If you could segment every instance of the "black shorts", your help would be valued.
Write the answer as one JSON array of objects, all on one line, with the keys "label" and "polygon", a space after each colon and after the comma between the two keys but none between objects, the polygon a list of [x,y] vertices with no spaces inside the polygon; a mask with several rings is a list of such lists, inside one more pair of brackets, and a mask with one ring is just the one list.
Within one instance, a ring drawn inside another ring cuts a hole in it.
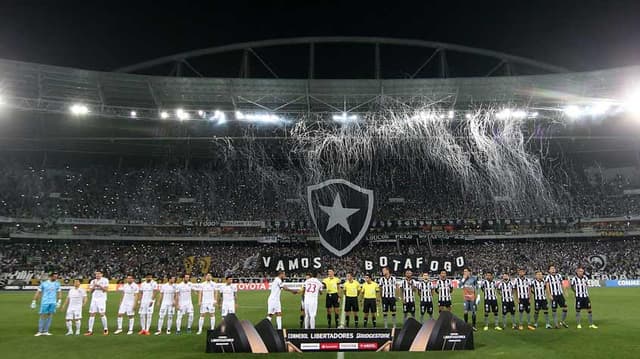
[{"label": "black shorts", "polygon": [[536,300],[534,301],[535,311],[537,312],[541,310],[547,311],[548,309],[548,303],[546,299],[541,299],[543,300]]},{"label": "black shorts", "polygon": [[396,311],[396,298],[394,297],[383,297],[382,300],[382,311],[385,312],[390,312],[388,311],[395,313]]},{"label": "black shorts", "polygon": [[344,311],[347,312],[357,312],[359,311],[358,298],[356,297],[346,297],[345,300],[345,307]]},{"label": "black shorts", "polygon": [[576,297],[576,301],[575,308],[577,311],[583,309],[591,309],[590,297]]},{"label": "black shorts", "polygon": [[553,295],[552,298],[551,306],[553,310],[557,309],[557,307],[566,308],[566,306],[565,299],[563,295]]},{"label": "black shorts", "polygon": [[340,308],[338,295],[337,293],[333,293],[331,294],[327,294],[326,297],[326,308]]},{"label": "black shorts", "polygon": [[421,301],[420,304],[420,311],[421,315],[424,315],[425,312],[429,314],[433,314],[433,302],[431,301]]},{"label": "black shorts", "polygon": [[528,298],[519,298],[518,303],[519,312],[525,312],[529,313],[531,308],[530,307],[530,299]]},{"label": "black shorts", "polygon": [[502,301],[502,314],[505,315],[508,313],[515,314],[515,304],[513,301],[507,302]]},{"label": "black shorts", "polygon": [[404,303],[403,304],[403,313],[415,313],[415,302],[406,302]]},{"label": "black shorts", "polygon": [[439,306],[442,307],[450,308],[452,304],[450,300],[445,300],[443,301],[439,301]]},{"label": "black shorts", "polygon": [[370,298],[368,299],[364,299],[363,306],[363,312],[366,313],[373,313],[375,314],[377,312],[376,299]]},{"label": "black shorts", "polygon": [[497,300],[486,300],[485,298],[484,305],[484,309],[485,313],[493,312],[494,313],[498,313],[498,304]]}]

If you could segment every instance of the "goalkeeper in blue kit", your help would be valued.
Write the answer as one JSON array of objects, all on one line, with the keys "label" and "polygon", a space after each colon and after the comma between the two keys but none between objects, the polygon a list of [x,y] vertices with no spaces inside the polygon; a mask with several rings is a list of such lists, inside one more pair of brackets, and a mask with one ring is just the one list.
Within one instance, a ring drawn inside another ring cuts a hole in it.
[{"label": "goalkeeper in blue kit", "polygon": [[58,274],[54,272],[50,274],[49,280],[42,282],[35,293],[31,306],[32,310],[36,308],[37,299],[41,299],[39,314],[38,332],[34,336],[50,336],[49,330],[52,320],[53,315],[58,307],[59,308],[61,304],[61,291],[60,284],[58,281]]}]

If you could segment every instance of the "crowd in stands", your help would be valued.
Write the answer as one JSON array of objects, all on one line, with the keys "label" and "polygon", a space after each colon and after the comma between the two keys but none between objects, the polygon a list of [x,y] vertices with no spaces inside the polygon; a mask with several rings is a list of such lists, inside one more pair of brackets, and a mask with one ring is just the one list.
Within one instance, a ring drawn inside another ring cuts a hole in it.
[{"label": "crowd in stands", "polygon": [[[90,278],[96,269],[101,269],[111,279],[121,279],[129,273],[139,278],[149,273],[161,278],[168,275],[178,275],[187,271],[197,277],[209,271],[219,278],[229,274],[238,277],[268,277],[274,275],[260,266],[261,255],[270,255],[277,258],[322,256],[323,270],[334,268],[341,277],[350,271],[361,277],[364,273],[363,260],[376,260],[379,255],[396,255],[453,258],[457,256],[463,256],[467,265],[476,272],[515,273],[518,268],[525,268],[531,275],[536,270],[546,270],[550,264],[556,265],[561,273],[566,275],[573,274],[578,265],[585,266],[590,275],[613,278],[640,278],[640,238],[624,239],[579,240],[508,240],[467,244],[458,244],[436,241],[431,244],[386,244],[367,242],[357,247],[349,254],[340,258],[331,255],[321,246],[314,244],[259,244],[245,242],[232,244],[208,242],[125,242],[87,241],[12,241],[4,243],[0,247],[1,272],[10,273],[24,270],[48,272],[57,270],[63,278]],[[589,261],[595,254],[606,261],[604,268],[594,268]],[[303,276],[306,270],[289,272],[292,277]]]},{"label": "crowd in stands", "polygon": [[[39,168],[11,164],[0,167],[0,216],[19,218],[38,218],[50,220],[66,217],[135,220],[153,224],[179,224],[185,221],[260,220],[310,220],[305,205],[300,199],[304,194],[301,185],[293,186],[285,170],[264,172],[250,170],[172,169],[155,166],[117,169],[113,166],[95,166]],[[414,218],[435,219],[480,218],[518,218],[524,214],[506,211],[494,201],[479,201],[468,194],[461,193],[459,186],[445,177],[435,176],[426,184],[418,185],[410,177],[399,176],[392,177],[381,172],[370,186],[374,186],[377,200],[374,219],[380,220]],[[623,216],[640,214],[640,196],[622,194],[626,188],[640,188],[626,178],[593,179],[579,173],[553,185],[564,188],[559,201],[563,209],[557,213],[542,212],[525,214],[531,217],[575,217]],[[388,198],[403,198],[403,203],[389,203]]]}]

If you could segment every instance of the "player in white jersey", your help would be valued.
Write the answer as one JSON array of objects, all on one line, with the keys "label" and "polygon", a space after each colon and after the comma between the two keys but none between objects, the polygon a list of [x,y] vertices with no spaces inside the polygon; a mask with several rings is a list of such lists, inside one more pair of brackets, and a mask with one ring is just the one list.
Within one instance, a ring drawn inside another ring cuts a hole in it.
[{"label": "player in white jersey", "polygon": [[310,278],[305,281],[303,285],[305,316],[305,329],[315,329],[315,320],[317,312],[319,294],[321,293],[323,288],[323,284],[317,279],[315,274],[310,274]]},{"label": "player in white jersey", "polygon": [[270,285],[270,294],[268,298],[267,320],[271,321],[273,316],[276,315],[276,321],[277,329],[282,329],[282,316],[281,301],[280,299],[282,290],[288,291],[295,294],[299,291],[284,286],[283,282],[286,276],[284,271],[279,271],[277,275],[273,280]]},{"label": "player in white jersey", "polygon": [[129,335],[133,334],[136,304],[138,300],[139,291],[139,287],[137,283],[136,284],[132,275],[127,275],[125,282],[120,288],[119,290],[123,292],[118,311],[117,324],[117,330],[113,333],[116,335],[122,333],[123,321],[123,316],[126,314],[129,320],[129,325],[127,334]]},{"label": "player in white jersey", "polygon": [[216,293],[219,285],[212,280],[212,276],[209,272],[205,277],[205,281],[200,284],[198,288],[199,291],[198,296],[198,303],[200,316],[198,325],[198,331],[197,333],[199,336],[202,332],[206,315],[208,314],[210,319],[210,327],[213,331],[215,327],[216,318],[215,317]]},{"label": "player in white jersey", "polygon": [[138,334],[141,335],[150,335],[150,328],[154,309],[155,299],[158,289],[157,282],[154,281],[151,274],[147,274],[144,281],[141,283],[140,288],[139,310],[141,330]]},{"label": "player in white jersey", "polygon": [[172,276],[167,279],[164,284],[159,285],[159,290],[160,298],[159,296],[160,306],[158,324],[158,330],[153,334],[157,335],[161,335],[163,326],[165,317],[167,317],[167,325],[166,334],[170,334],[173,321],[173,317],[175,313],[175,297],[176,291],[175,284],[176,278]]},{"label": "player in white jersey", "polygon": [[106,308],[107,294],[109,287],[109,282],[103,275],[101,271],[95,271],[95,279],[91,280],[89,285],[89,289],[92,293],[89,311],[88,331],[83,335],[88,336],[93,335],[93,328],[96,314],[97,312],[100,316],[103,327],[103,334],[108,336],[108,326],[106,314]]},{"label": "player in white jersey", "polygon": [[175,300],[175,304],[178,311],[176,322],[176,334],[180,336],[181,332],[182,317],[186,314],[188,315],[187,327],[186,332],[190,334],[194,316],[194,310],[192,300],[192,294],[193,286],[190,280],[190,275],[185,274],[182,282],[176,285]]},{"label": "player in white jersey", "polygon": [[73,321],[75,321],[76,327],[75,335],[80,335],[80,331],[82,314],[82,310],[87,301],[87,295],[85,290],[80,287],[80,280],[75,279],[73,283],[74,287],[69,290],[67,298],[63,306],[63,310],[66,306],[66,321],[67,331],[66,335],[73,335]]},{"label": "player in white jersey", "polygon": [[236,313],[237,307],[237,285],[233,284],[233,280],[231,276],[226,276],[224,285],[219,286],[219,296],[220,296],[218,304],[221,308],[221,316],[224,318],[228,314]]}]

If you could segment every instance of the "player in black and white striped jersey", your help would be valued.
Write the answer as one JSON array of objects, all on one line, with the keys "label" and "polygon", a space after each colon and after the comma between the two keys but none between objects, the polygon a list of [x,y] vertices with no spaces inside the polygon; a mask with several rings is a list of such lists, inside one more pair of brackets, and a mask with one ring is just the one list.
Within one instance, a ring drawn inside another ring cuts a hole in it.
[{"label": "player in black and white striped jersey", "polygon": [[502,311],[503,327],[506,328],[507,319],[506,317],[507,313],[511,313],[511,321],[513,329],[517,329],[515,318],[515,309],[514,294],[515,286],[513,282],[512,282],[508,273],[503,273],[502,280],[497,283],[497,287],[500,291],[501,296],[502,300]]},{"label": "player in black and white striped jersey", "polygon": [[577,328],[581,329],[581,309],[587,309],[588,313],[589,328],[596,329],[598,328],[593,322],[591,303],[588,292],[588,284],[589,280],[584,273],[584,267],[578,267],[576,271],[576,276],[571,279],[571,287],[575,294],[576,304],[576,314]]},{"label": "player in black and white striped jersey", "polygon": [[497,288],[496,283],[493,277],[493,273],[489,271],[490,272],[485,273],[485,278],[480,285],[480,289],[484,292],[484,318],[485,324],[484,329],[486,332],[489,328],[489,312],[493,312],[494,316],[494,330],[503,330],[499,325],[498,307],[497,296]]},{"label": "player in black and white striped jersey", "polygon": [[543,273],[540,271],[536,271],[535,278],[532,282],[532,286],[534,297],[534,327],[537,328],[538,324],[539,312],[542,310],[544,314],[546,325],[544,326],[548,329],[552,328],[549,321],[548,309],[547,292],[546,284],[544,280]]},{"label": "player in black and white striped jersey", "polygon": [[436,283],[436,289],[438,293],[439,308],[439,312],[442,312],[444,310],[451,311],[452,302],[452,298],[453,284],[451,280],[447,278],[447,273],[444,269],[440,271],[440,276]]},{"label": "player in black and white striped jersey", "polygon": [[518,268],[518,276],[515,278],[514,283],[515,284],[518,296],[519,320],[519,330],[523,330],[524,327],[523,322],[523,312],[527,312],[527,328],[530,330],[535,330],[535,326],[531,325],[530,319],[530,300],[531,290],[532,284],[529,278],[526,277],[526,272],[524,268]]},{"label": "player in black and white striped jersey", "polygon": [[424,314],[428,312],[430,319],[433,319],[433,292],[434,288],[427,272],[422,273],[422,280],[418,284],[418,288],[420,295],[420,306],[421,322],[424,322]]},{"label": "player in black and white striped jersey", "polygon": [[[548,271],[548,275],[544,278],[547,285],[547,289],[551,296],[551,303],[554,326],[559,329],[561,325],[568,329],[568,325],[565,323],[567,315],[567,307],[564,296],[563,285],[563,279],[562,275],[558,274],[554,265],[551,265]],[[558,322],[557,311],[558,306],[562,308],[562,316],[560,322]]]},{"label": "player in black and white striped jersey", "polygon": [[390,271],[388,267],[384,267],[382,270],[383,276],[378,279],[378,284],[380,288],[381,292],[382,308],[384,324],[384,328],[388,328],[388,313],[391,312],[393,327],[395,328],[397,324],[396,319],[396,308],[397,286],[397,281],[395,277],[391,276]]},{"label": "player in black and white striped jersey", "polygon": [[403,322],[407,322],[406,321],[409,315],[415,319],[415,291],[417,287],[417,282],[412,276],[412,271],[408,270],[405,272],[405,276],[400,282],[399,287],[401,291],[403,306]]}]

